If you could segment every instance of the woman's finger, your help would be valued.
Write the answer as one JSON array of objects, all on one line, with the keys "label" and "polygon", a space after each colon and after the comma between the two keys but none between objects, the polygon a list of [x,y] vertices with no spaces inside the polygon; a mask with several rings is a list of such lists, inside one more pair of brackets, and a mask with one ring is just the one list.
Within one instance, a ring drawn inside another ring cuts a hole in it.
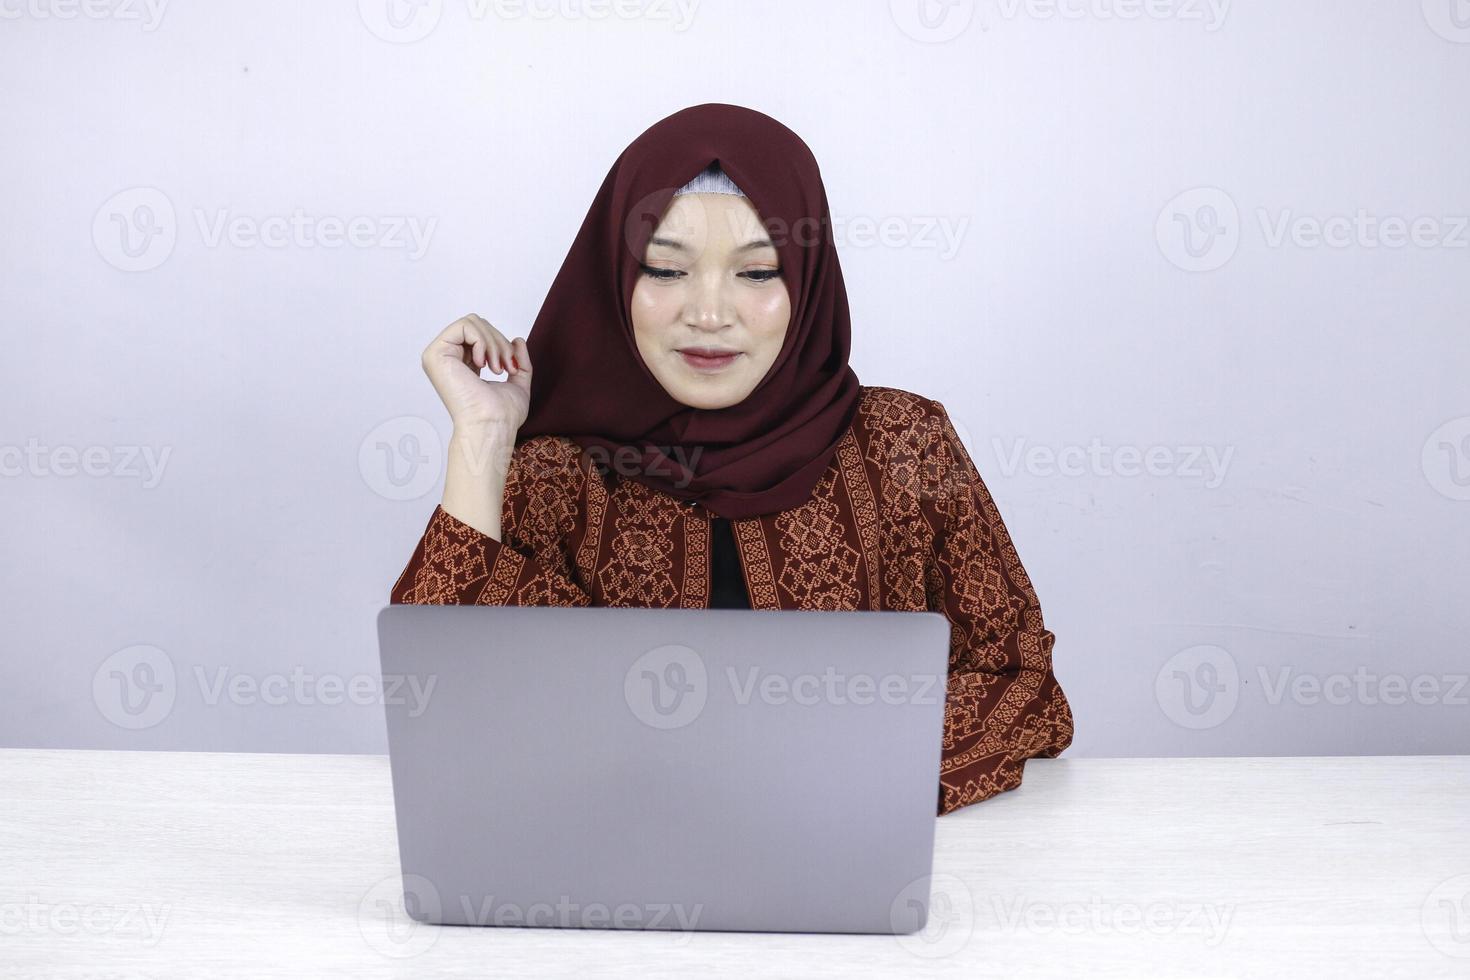
[{"label": "woman's finger", "polygon": [[500,332],[478,315],[472,315],[472,327],[483,343],[483,348],[485,363],[493,373],[500,373]]},{"label": "woman's finger", "polygon": [[523,340],[512,341],[479,314],[471,313],[461,317],[448,326],[438,339],[448,344],[459,347],[462,361],[477,372],[487,367],[493,374],[508,374],[527,367],[529,359]]},{"label": "woman's finger", "polygon": [[487,340],[503,340],[504,338],[501,332],[492,324],[477,314],[471,314],[469,318],[475,327],[485,336]]}]

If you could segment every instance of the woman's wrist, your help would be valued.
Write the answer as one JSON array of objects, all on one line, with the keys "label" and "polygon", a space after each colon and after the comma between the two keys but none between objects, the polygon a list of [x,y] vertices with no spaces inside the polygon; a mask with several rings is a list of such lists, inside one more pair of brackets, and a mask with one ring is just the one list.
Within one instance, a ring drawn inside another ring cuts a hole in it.
[{"label": "woman's wrist", "polygon": [[497,540],[501,539],[500,523],[506,478],[514,449],[516,428],[497,423],[467,425],[456,422],[449,444],[442,509],[460,521]]},{"label": "woman's wrist", "polygon": [[517,428],[507,423],[495,422],[455,422],[450,437],[451,465],[457,461],[453,458],[457,453],[459,462],[467,463],[472,473],[479,474],[489,472],[491,467],[503,477],[515,446]]},{"label": "woman's wrist", "polygon": [[520,426],[510,421],[497,419],[452,419],[452,429],[454,434],[461,434],[494,436],[508,438],[513,440]]}]

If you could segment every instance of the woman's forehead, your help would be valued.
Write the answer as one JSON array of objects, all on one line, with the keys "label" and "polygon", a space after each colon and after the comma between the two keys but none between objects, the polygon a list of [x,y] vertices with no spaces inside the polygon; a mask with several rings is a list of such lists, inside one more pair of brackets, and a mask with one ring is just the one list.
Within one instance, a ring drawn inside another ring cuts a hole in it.
[{"label": "woman's forehead", "polygon": [[650,240],[650,245],[677,249],[678,245],[687,245],[692,240],[723,243],[733,247],[769,245],[770,241],[760,216],[746,198],[724,194],[686,194],[675,197],[661,219]]}]

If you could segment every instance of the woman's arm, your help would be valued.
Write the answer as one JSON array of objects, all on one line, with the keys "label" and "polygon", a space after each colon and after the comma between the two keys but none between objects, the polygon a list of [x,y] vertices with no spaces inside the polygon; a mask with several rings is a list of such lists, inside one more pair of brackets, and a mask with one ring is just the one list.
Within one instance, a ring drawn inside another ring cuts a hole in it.
[{"label": "woman's arm", "polygon": [[486,425],[455,426],[448,448],[442,509],[463,523],[496,540],[501,540],[501,522],[506,480],[515,447],[516,429],[506,422]]},{"label": "woman's arm", "polygon": [[951,644],[940,777],[939,814],[943,814],[1020,785],[1025,758],[1056,756],[1070,744],[1074,728],[1070,707],[1052,672],[1053,633],[1044,627],[1040,606],[998,510],[942,405],[934,401],[936,434],[932,450],[937,489],[925,503],[937,529],[925,579],[930,610],[943,612],[951,622]]},{"label": "woman's arm", "polygon": [[[533,367],[524,338],[510,339],[477,314],[468,314],[447,326],[422,353],[421,364],[455,424],[448,453],[445,492],[408,563],[389,593],[391,603],[535,605],[591,605],[590,596],[576,583],[564,543],[574,531],[585,478],[576,445],[543,436],[515,447],[515,437],[527,416]],[[507,381],[485,380],[480,372],[506,373]]]},{"label": "woman's arm", "polygon": [[586,476],[575,445],[549,437],[529,440],[513,451],[514,431],[496,430],[471,434],[457,429],[450,446],[443,503],[436,507],[418,544],[390,593],[392,603],[591,606],[591,598],[576,581],[566,543],[575,530]]}]

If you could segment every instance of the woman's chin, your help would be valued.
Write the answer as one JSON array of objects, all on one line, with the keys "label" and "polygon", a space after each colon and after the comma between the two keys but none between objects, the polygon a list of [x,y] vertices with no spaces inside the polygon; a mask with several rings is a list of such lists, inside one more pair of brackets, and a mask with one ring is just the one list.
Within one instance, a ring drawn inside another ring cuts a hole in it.
[{"label": "woman's chin", "polygon": [[681,383],[670,389],[670,394],[678,401],[691,407],[708,410],[728,407],[741,401],[749,394],[748,387],[734,379],[715,379],[705,375]]}]

